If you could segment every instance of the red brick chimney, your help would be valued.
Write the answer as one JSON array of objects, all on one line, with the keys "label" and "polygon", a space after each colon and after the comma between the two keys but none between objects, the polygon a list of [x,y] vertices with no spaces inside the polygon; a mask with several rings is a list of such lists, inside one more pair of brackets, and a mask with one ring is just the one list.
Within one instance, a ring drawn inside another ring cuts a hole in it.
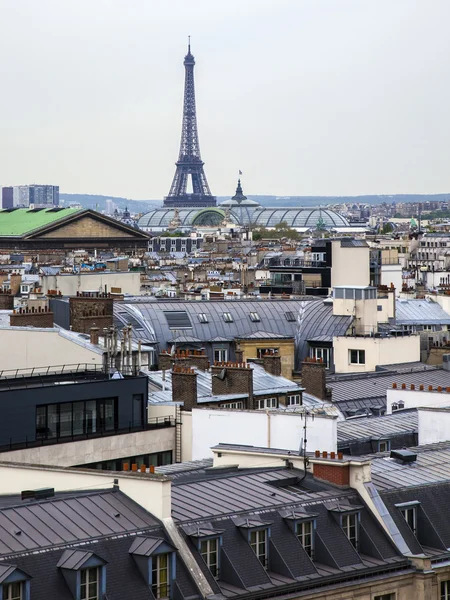
[{"label": "red brick chimney", "polygon": [[193,407],[197,406],[197,375],[194,369],[174,365],[172,372],[172,400],[175,402],[182,402],[185,411],[191,411]]},{"label": "red brick chimney", "polygon": [[302,365],[302,369],[301,373],[302,377],[302,384],[306,392],[322,400],[331,400],[331,392],[326,386],[326,365],[321,360],[317,361],[316,359],[306,358]]},{"label": "red brick chimney", "polygon": [[342,488],[352,487],[356,489],[365,482],[371,481],[371,460],[364,458],[352,456],[345,456],[340,452],[324,452],[316,451],[315,456],[309,459],[313,472],[313,476],[317,479],[325,481]]},{"label": "red brick chimney", "polygon": [[91,327],[90,330],[90,343],[96,345],[98,345],[99,341],[99,328],[97,327]]},{"label": "red brick chimney", "polygon": [[254,409],[253,390],[253,371],[248,363],[215,362],[211,368],[212,378],[212,395],[221,395],[243,393],[248,394],[249,397],[247,407],[249,409]]},{"label": "red brick chimney", "polygon": [[33,306],[31,309],[24,309],[20,308],[18,311],[14,311],[10,316],[10,326],[25,327],[53,328],[54,323],[53,316],[53,312],[49,311],[48,307],[42,308],[38,307],[37,311]]},{"label": "red brick chimney", "polygon": [[263,356],[263,366],[264,370],[272,375],[277,376],[281,376],[281,357],[277,351],[266,352]]},{"label": "red brick chimney", "polygon": [[208,358],[204,350],[181,350],[172,355],[167,351],[160,352],[158,361],[160,370],[169,370],[173,365],[177,365],[187,367],[195,367],[203,371],[208,370],[210,365]]}]

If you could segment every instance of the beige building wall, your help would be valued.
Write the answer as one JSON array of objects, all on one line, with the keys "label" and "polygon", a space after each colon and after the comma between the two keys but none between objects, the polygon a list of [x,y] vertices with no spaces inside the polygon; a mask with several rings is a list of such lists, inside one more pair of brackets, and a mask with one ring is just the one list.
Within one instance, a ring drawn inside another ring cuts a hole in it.
[{"label": "beige building wall", "polygon": [[86,291],[104,291],[111,292],[111,288],[117,288],[121,290],[119,293],[131,295],[140,295],[140,272],[95,272],[93,273],[46,275],[40,277],[40,283],[43,293],[47,293],[50,290],[56,290],[65,296],[74,296],[77,292]]},{"label": "beige building wall", "polygon": [[332,241],[332,258],[331,281],[331,287],[340,286],[366,286],[370,285],[370,248],[365,246],[348,248],[342,247],[339,240]]},{"label": "beige building wall", "polygon": [[362,300],[346,299],[333,298],[333,315],[350,316],[354,318],[352,325],[355,329],[355,333],[366,335],[377,331],[378,327],[378,299],[366,299]]},{"label": "beige building wall", "polygon": [[257,350],[260,348],[266,348],[277,349],[281,360],[281,375],[286,378],[292,379],[292,372],[294,368],[294,339],[269,339],[251,340],[239,339],[239,347],[243,354],[243,360],[246,361],[251,358],[257,358]]},{"label": "beige building wall", "polygon": [[102,365],[102,354],[77,344],[59,334],[57,329],[44,329],[18,328],[0,329],[0,337],[2,341],[0,345],[0,365],[2,370],[23,369],[82,363]]},{"label": "beige building wall", "polygon": [[119,489],[159,519],[171,518],[171,481],[163,475],[128,472],[118,472],[94,470],[72,469],[64,469],[60,467],[29,465],[2,462],[0,466],[0,494],[20,494],[23,490],[36,489],[44,487],[54,488],[56,492],[81,489],[111,489],[113,479],[117,479]]},{"label": "beige building wall", "polygon": [[[333,337],[334,361],[336,373],[374,372],[377,365],[383,365],[412,362],[420,362],[420,335],[411,335],[402,337],[393,337],[347,336]],[[365,362],[362,364],[350,364],[350,350],[365,350]]]},{"label": "beige building wall", "polygon": [[14,462],[30,464],[68,467],[153,453],[174,450],[175,446],[175,427],[166,427],[164,428],[103,437],[31,448],[0,453],[0,460],[4,462]]}]

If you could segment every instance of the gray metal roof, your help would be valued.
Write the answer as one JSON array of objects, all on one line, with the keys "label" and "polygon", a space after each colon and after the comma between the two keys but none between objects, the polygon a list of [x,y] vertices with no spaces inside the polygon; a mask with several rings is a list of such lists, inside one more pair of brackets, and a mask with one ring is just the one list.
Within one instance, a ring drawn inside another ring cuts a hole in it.
[{"label": "gray metal roof", "polygon": [[[253,392],[255,396],[270,394],[279,394],[290,392],[294,393],[299,392],[303,389],[297,384],[288,379],[281,376],[275,376],[265,371],[263,367],[255,363],[251,363],[251,368],[253,371]],[[168,369],[165,373],[165,380],[162,379],[163,375],[163,371],[144,371],[152,385],[157,388],[156,391],[151,390],[149,394],[149,403],[166,403],[171,398],[172,384],[172,372]],[[211,371],[203,371],[193,367],[197,375],[197,388],[198,402],[216,402],[229,400],[246,397],[246,393],[232,394],[228,394],[220,396],[212,396],[212,375]],[[162,387],[166,389],[162,393]]]},{"label": "gray metal roof", "polygon": [[438,369],[418,371],[410,373],[369,373],[364,376],[358,377],[344,378],[336,380],[330,379],[326,385],[332,389],[332,398],[333,402],[346,402],[351,400],[378,399],[385,402],[387,390],[392,388],[392,383],[397,383],[399,388],[403,382],[408,387],[412,384],[418,385],[423,384],[426,386],[430,385],[446,387],[450,386],[450,372],[442,369]]},{"label": "gray metal roof", "polygon": [[[166,317],[164,313],[186,311],[192,326],[189,331],[189,335],[204,342],[208,342],[215,338],[227,340],[238,338],[244,331],[247,336],[254,333],[263,332],[289,337],[294,337],[297,329],[297,321],[289,322],[284,313],[291,311],[298,314],[302,306],[309,303],[322,305],[322,301],[278,300],[265,301],[251,300],[205,301],[157,301],[128,299],[122,303],[115,303],[114,314],[124,325],[130,322],[137,333],[137,337],[143,340],[148,337],[148,342],[158,342],[161,348],[165,348],[169,340],[184,335],[169,328]],[[253,322],[250,318],[250,312],[257,312],[260,318],[260,322]],[[208,323],[201,323],[198,317],[199,313],[206,313],[208,317]],[[223,313],[231,313],[233,322],[224,322]],[[336,319],[348,320],[347,317],[335,317],[329,320],[331,324]],[[329,306],[326,313],[331,311]],[[131,321],[130,316],[135,318]]]},{"label": "gray metal roof", "polygon": [[384,490],[424,485],[450,481],[450,441],[438,444],[434,444],[427,446],[422,446],[407,448],[417,454],[417,461],[404,464],[394,458],[390,458],[388,452],[381,456],[375,456],[372,461],[372,481],[379,490]]},{"label": "gray metal roof", "polygon": [[0,509],[0,555],[36,550],[61,544],[74,543],[97,537],[123,534],[158,524],[152,516],[119,491],[105,491],[74,495],[61,498],[56,497],[45,501],[27,502],[18,499],[16,504]]},{"label": "gray metal roof", "polygon": [[352,322],[352,316],[334,316],[332,303],[319,300],[315,301],[301,302],[299,309],[298,319],[296,324],[297,328],[295,340],[296,344],[295,353],[295,362],[296,366],[300,364],[309,353],[308,345],[307,341],[320,336],[326,336],[326,339],[332,339],[333,336],[340,336],[345,335]]},{"label": "gray metal roof", "polygon": [[417,432],[418,426],[418,415],[417,410],[405,410],[388,415],[376,417],[365,417],[344,421],[338,422],[337,427],[337,438],[338,442],[347,442],[353,440],[389,438],[400,433]]},{"label": "gray metal roof", "polygon": [[419,325],[450,324],[450,315],[442,309],[438,303],[428,300],[416,299],[407,300],[401,299],[396,301],[396,323],[403,325]]}]

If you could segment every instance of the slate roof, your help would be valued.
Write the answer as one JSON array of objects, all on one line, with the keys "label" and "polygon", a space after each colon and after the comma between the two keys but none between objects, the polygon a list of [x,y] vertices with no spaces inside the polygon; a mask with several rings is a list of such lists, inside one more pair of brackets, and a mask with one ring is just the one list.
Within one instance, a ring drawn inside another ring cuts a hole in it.
[{"label": "slate roof", "polygon": [[435,484],[450,481],[450,442],[407,448],[417,454],[417,461],[405,464],[391,457],[389,452],[374,456],[372,462],[372,481],[379,491],[385,490],[411,487],[429,484]]},{"label": "slate roof", "polygon": [[[143,329],[145,321],[148,328],[153,331],[152,341],[157,341],[164,349],[168,341],[174,337],[174,331],[170,329],[164,313],[171,311],[185,311],[190,321],[192,328],[184,331],[183,335],[189,335],[207,343],[214,338],[229,340],[239,337],[243,332],[247,335],[259,332],[281,335],[285,337],[295,337],[297,322],[291,322],[286,319],[285,312],[291,311],[297,313],[303,301],[290,300],[284,301],[273,300],[269,301],[246,300],[210,301],[192,301],[188,302],[170,301],[128,300],[114,307],[115,316],[122,311],[127,311],[131,305],[136,311],[135,316]],[[223,314],[227,312],[231,313],[233,319],[232,323],[224,322]],[[253,322],[250,318],[250,312],[257,312],[260,318],[260,322]],[[199,313],[206,313],[208,317],[208,323],[201,323],[198,317]]]},{"label": "slate roof", "polygon": [[327,381],[327,387],[332,388],[332,401],[338,403],[342,411],[362,409],[369,409],[373,407],[386,407],[386,398],[387,390],[392,388],[392,384],[396,382],[399,387],[404,382],[408,389],[411,383],[417,387],[422,383],[425,387],[432,384],[434,388],[440,386],[444,388],[450,386],[450,372],[439,368],[430,369],[424,368],[423,370],[403,373],[398,373],[394,371],[370,373],[359,375],[331,377]]},{"label": "slate roof", "polygon": [[337,437],[338,443],[348,442],[353,440],[374,439],[384,439],[402,433],[417,432],[418,428],[418,415],[417,410],[402,410],[389,415],[374,417],[364,417],[338,422],[337,427]]},{"label": "slate roof", "polygon": [[450,316],[438,303],[431,301],[419,299],[415,299],[407,300],[401,299],[396,301],[396,316],[395,320],[397,325],[423,325],[450,324]]},{"label": "slate roof", "polygon": [[295,342],[295,363],[297,369],[309,352],[308,342],[314,338],[325,336],[326,341],[330,340],[335,336],[345,335],[352,322],[352,316],[334,316],[332,303],[320,300],[309,302],[302,302],[299,312]]}]

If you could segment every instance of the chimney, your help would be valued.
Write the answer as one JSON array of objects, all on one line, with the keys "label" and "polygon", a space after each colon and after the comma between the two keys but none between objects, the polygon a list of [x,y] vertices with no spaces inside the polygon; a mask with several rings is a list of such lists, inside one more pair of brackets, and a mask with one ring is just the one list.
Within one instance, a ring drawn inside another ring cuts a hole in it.
[{"label": "chimney", "polygon": [[18,310],[14,310],[12,314],[10,314],[10,327],[28,327],[49,328],[53,328],[54,324],[53,316],[53,312],[49,311],[48,306],[43,309],[39,306],[37,311],[33,306],[31,309],[27,308],[19,308]]},{"label": "chimney", "polygon": [[11,274],[10,277],[10,285],[11,293],[14,297],[15,296],[19,293],[22,278],[21,274]]},{"label": "chimney", "polygon": [[173,402],[182,402],[185,411],[191,411],[193,407],[197,406],[197,375],[194,369],[174,365],[172,372],[172,398]]},{"label": "chimney", "polygon": [[1,289],[0,287],[0,309],[3,310],[13,310],[14,306],[14,298],[10,291],[10,290],[3,291],[2,287]]},{"label": "chimney", "polygon": [[254,409],[253,392],[253,371],[248,363],[215,362],[211,369],[212,377],[212,395],[221,395],[243,393],[248,394],[249,398],[248,400],[247,409]]},{"label": "chimney", "polygon": [[89,334],[91,327],[108,328],[113,327],[113,304],[114,300],[109,293],[89,292],[77,292],[77,295],[69,298],[70,321],[70,325],[73,331]]},{"label": "chimney", "polygon": [[97,327],[91,327],[90,330],[90,343],[96,345],[98,345],[99,341],[99,328]]},{"label": "chimney", "polygon": [[200,370],[205,371],[209,369],[210,365],[208,358],[204,350],[191,350],[187,357],[187,362],[188,366],[195,367]]},{"label": "chimney", "polygon": [[263,356],[263,367],[265,371],[272,375],[277,376],[281,376],[281,358],[278,352],[275,352],[266,352]]},{"label": "chimney", "polygon": [[313,359],[306,358],[302,365],[302,384],[306,392],[324,401],[327,400],[331,400],[331,394],[326,385],[326,365],[321,360],[320,362]]}]

